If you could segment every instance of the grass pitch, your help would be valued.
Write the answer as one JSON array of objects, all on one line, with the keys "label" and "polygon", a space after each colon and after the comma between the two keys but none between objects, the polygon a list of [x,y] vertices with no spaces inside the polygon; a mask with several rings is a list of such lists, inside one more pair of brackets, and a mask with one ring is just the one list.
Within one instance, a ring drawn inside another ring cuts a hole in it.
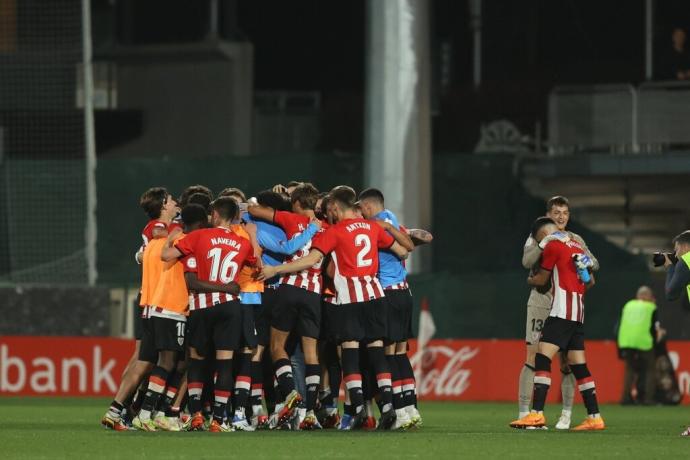
[{"label": "grass pitch", "polygon": [[[26,458],[127,458],[195,459],[244,457],[248,459],[279,458],[360,458],[364,459],[405,458],[435,459],[458,458],[604,458],[651,459],[690,458],[690,440],[679,436],[685,425],[690,423],[690,407],[636,407],[602,406],[602,413],[609,427],[606,431],[590,433],[559,432],[551,427],[548,431],[513,430],[506,425],[516,416],[516,404],[470,403],[423,403],[420,408],[425,421],[422,429],[405,432],[338,432],[331,430],[320,432],[268,432],[216,434],[208,433],[152,433],[132,432],[118,433],[104,430],[98,422],[110,401],[93,399],[34,399],[0,398],[0,451],[3,459]],[[551,426],[556,422],[560,407],[547,407],[547,418]],[[575,408],[574,422],[579,422],[585,413],[581,405]]]}]

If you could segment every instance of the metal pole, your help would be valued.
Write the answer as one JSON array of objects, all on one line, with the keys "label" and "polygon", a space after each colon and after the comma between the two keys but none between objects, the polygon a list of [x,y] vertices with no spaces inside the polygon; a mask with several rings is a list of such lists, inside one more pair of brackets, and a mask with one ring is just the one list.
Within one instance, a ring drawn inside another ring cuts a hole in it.
[{"label": "metal pole", "polygon": [[654,14],[654,0],[645,0],[645,76],[646,80],[653,80],[653,50],[654,28],[653,16]]},{"label": "metal pole", "polygon": [[92,61],[91,22],[90,0],[82,0],[82,36],[83,58],[83,80],[85,144],[86,188],[86,217],[85,240],[85,251],[87,266],[87,279],[90,286],[95,285],[97,278],[96,253],[97,229],[96,216],[97,196],[95,175],[97,161],[96,157],[93,108],[93,84]]},{"label": "metal pole", "polygon": [[481,32],[482,26],[482,0],[469,0],[470,13],[471,19],[471,28],[473,32],[473,82],[475,90],[481,86],[482,76],[482,36]]},{"label": "metal pole", "polygon": [[[429,2],[425,0],[367,0],[367,62],[365,140],[365,186],[377,187],[384,193],[386,206],[397,215],[399,221],[408,227],[431,228],[431,126],[430,103],[431,95],[429,25]],[[407,266],[412,273],[430,269],[431,252],[425,248],[420,248]]]}]

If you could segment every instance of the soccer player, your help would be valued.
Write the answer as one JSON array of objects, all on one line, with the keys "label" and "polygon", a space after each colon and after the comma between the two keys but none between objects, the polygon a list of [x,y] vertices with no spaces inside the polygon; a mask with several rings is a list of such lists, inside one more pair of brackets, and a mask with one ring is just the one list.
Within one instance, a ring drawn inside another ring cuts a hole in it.
[{"label": "soccer player", "polygon": [[[179,417],[173,417],[169,410],[180,384],[184,370],[184,335],[188,311],[188,284],[198,292],[213,292],[219,289],[227,293],[233,292],[236,287],[225,285],[219,286],[185,275],[183,266],[193,267],[197,264],[190,256],[177,260],[166,262],[161,261],[161,254],[164,247],[169,247],[184,237],[179,229],[174,229],[166,239],[156,239],[148,244],[144,254],[144,270],[160,270],[160,274],[148,307],[148,319],[142,340],[142,350],[151,350],[143,358],[155,364],[148,381],[148,386],[141,410],[133,422],[134,427],[144,431],[155,431],[159,429],[170,431],[180,431]],[[190,233],[207,225],[206,212],[201,206],[191,204],[182,210],[182,219],[185,224],[185,232]],[[153,412],[163,398],[165,409],[155,414],[155,419]]]},{"label": "soccer player", "polygon": [[[535,360],[534,392],[531,412],[509,425],[515,428],[540,428],[546,426],[546,420],[543,413],[545,402],[551,381],[550,376],[552,358],[560,350],[567,352],[567,361],[575,377],[588,414],[584,421],[573,429],[577,431],[605,430],[605,424],[599,412],[594,381],[586,365],[584,337],[584,307],[583,298],[586,290],[594,284],[594,276],[589,272],[593,262],[586,254],[583,246],[574,239],[560,238],[549,240],[545,246],[539,270],[528,278],[529,286],[543,287],[551,280],[553,294],[551,310],[543,326]],[[540,217],[534,223],[532,229],[532,237],[539,243],[558,231],[558,225],[549,217]]]},{"label": "soccer player", "polygon": [[[270,335],[271,315],[276,299],[276,292],[280,281],[278,277],[266,281],[260,304],[255,306],[255,322],[258,339],[258,347],[252,358],[251,371],[252,426],[264,426],[268,421],[261,402],[264,381],[262,361],[265,348],[270,345]],[[242,218],[256,225],[256,239],[262,250],[261,260],[263,265],[279,265],[283,263],[286,256],[291,256],[306,245],[320,229],[321,223],[317,220],[312,220],[303,233],[295,234],[289,241],[284,231],[275,224],[255,219],[248,213]],[[255,200],[258,205],[267,208],[271,208],[278,211],[288,211],[291,205],[281,194],[271,191],[263,191],[258,194]]]},{"label": "soccer player", "polygon": [[[293,330],[300,336],[306,364],[306,414],[300,425],[299,429],[317,429],[321,428],[314,412],[316,405],[320,380],[320,369],[317,350],[317,341],[320,331],[321,303],[321,264],[319,260],[295,274],[282,277],[273,311],[271,327],[271,353],[280,390],[285,397],[284,405],[279,414],[279,424],[283,424],[292,418],[295,409],[302,400],[302,395],[296,390],[290,361],[286,349],[287,340]],[[312,184],[306,183],[296,187],[291,194],[292,213],[255,205],[249,206],[248,211],[253,217],[274,223],[282,228],[290,239],[305,231],[309,224],[316,219],[314,211],[319,192]],[[291,260],[298,260],[308,253],[312,240],[291,256]],[[318,233],[314,240],[318,239]]]},{"label": "soccer player", "polygon": [[[378,250],[379,264],[378,276],[385,293],[385,301],[388,307],[388,332],[391,343],[386,345],[386,356],[393,379],[393,400],[396,413],[395,429],[405,429],[421,423],[421,417],[416,406],[414,373],[407,354],[407,341],[412,335],[412,315],[413,305],[412,296],[406,279],[407,273],[403,263],[395,254],[388,250]],[[415,249],[411,238],[400,230],[400,225],[395,214],[385,208],[384,197],[380,189],[370,188],[360,192],[359,201],[363,216],[369,220],[378,220],[383,227],[389,233],[408,251]]]},{"label": "soccer player", "polygon": [[[151,364],[144,360],[140,359],[142,334],[147,320],[147,307],[160,273],[148,273],[142,270],[142,284],[137,304],[140,311],[137,312],[139,320],[135,329],[135,350],[123,374],[119,388],[108,410],[101,420],[102,426],[119,431],[123,431],[128,428],[121,417],[125,408],[130,406],[136,389],[145,375],[151,370]],[[148,243],[157,238],[165,238],[168,233],[168,226],[179,210],[175,201],[165,188],[159,187],[154,187],[143,193],[140,199],[140,205],[150,219],[142,231],[142,245],[137,253],[135,258],[137,263],[141,263],[144,251]],[[143,392],[138,399],[141,403],[143,396]]]},{"label": "soccer player", "polygon": [[354,203],[356,196],[349,187],[338,187],[330,192],[330,199],[334,204],[337,224],[329,228],[313,242],[311,251],[300,259],[277,267],[263,267],[262,276],[269,279],[277,274],[296,273],[322,261],[325,255],[331,254],[335,269],[334,279],[336,290],[338,337],[342,347],[342,362],[344,377],[351,402],[355,409],[355,415],[350,429],[359,429],[365,421],[364,403],[362,391],[362,378],[359,362],[359,342],[366,343],[370,362],[375,371],[382,405],[382,411],[379,429],[389,429],[395,421],[395,411],[393,410],[391,380],[383,348],[383,341],[386,337],[386,307],[381,301],[385,294],[377,277],[378,263],[378,249],[390,249],[401,258],[407,257],[407,251],[379,226],[357,217]]},{"label": "soccer player", "polygon": [[[547,285],[543,288],[532,287],[528,301],[527,310],[526,333],[526,361],[521,370],[519,381],[519,418],[525,416],[529,411],[533,390],[535,357],[540,333],[551,309],[552,295]],[[555,196],[547,201],[546,210],[546,216],[553,220],[561,233],[556,233],[546,238],[539,244],[530,234],[524,246],[522,262],[524,267],[530,270],[539,268],[539,263],[544,246],[552,239],[567,237],[578,242],[592,261],[594,271],[599,270],[599,263],[589,250],[583,239],[578,235],[566,230],[570,215],[569,202],[564,196]],[[571,417],[575,388],[575,379],[567,365],[567,358],[563,353],[560,357],[562,380],[561,387],[563,406],[561,415],[556,425],[556,429],[569,429],[571,425]]]},{"label": "soccer player", "polygon": [[[217,378],[215,383],[213,417],[208,431],[215,432],[233,431],[233,427],[224,422],[228,402],[233,385],[233,355],[245,344],[254,340],[244,326],[243,312],[237,296],[219,291],[209,293],[197,293],[190,299],[188,324],[190,358],[188,368],[188,384],[189,408],[192,415],[190,430],[202,430],[205,422],[201,411],[201,396],[204,384],[204,357],[215,348]],[[240,269],[245,265],[254,265],[253,249],[250,242],[230,230],[232,219],[238,214],[238,206],[234,199],[222,196],[212,203],[212,220],[215,228],[196,230],[163,251],[162,260],[169,261],[184,256],[193,255],[197,266],[197,276],[201,280],[222,285],[236,282]]]}]

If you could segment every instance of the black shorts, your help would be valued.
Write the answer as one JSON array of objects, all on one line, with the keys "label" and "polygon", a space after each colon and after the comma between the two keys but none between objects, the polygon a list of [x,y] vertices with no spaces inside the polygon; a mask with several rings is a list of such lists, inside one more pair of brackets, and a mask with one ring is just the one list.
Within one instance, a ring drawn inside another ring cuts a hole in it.
[{"label": "black shorts", "polygon": [[403,342],[412,337],[412,320],[413,300],[409,289],[404,289],[400,290],[385,290],[385,301],[388,311],[388,338],[392,342]]},{"label": "black shorts", "polygon": [[582,323],[549,316],[546,320],[541,333],[540,342],[544,342],[556,345],[563,351],[580,350],[585,350],[584,337],[584,327]]},{"label": "black shorts", "polygon": [[195,348],[200,355],[206,356],[214,350],[238,350],[246,346],[253,348],[256,344],[256,335],[253,322],[253,305],[241,305],[238,300],[218,304],[212,307],[191,311],[188,319],[189,327],[189,346]]},{"label": "black shorts", "polygon": [[257,336],[257,344],[265,347],[270,345],[270,338],[271,316],[277,297],[276,289],[266,287],[262,295],[262,300],[261,305],[254,305],[254,319]]},{"label": "black shorts", "polygon": [[279,330],[285,332],[295,331],[299,336],[305,337],[319,338],[321,317],[321,297],[318,293],[311,292],[301,288],[289,285],[281,284],[277,291],[277,299],[273,308],[271,326]]},{"label": "black shorts", "polygon": [[141,342],[139,354],[139,360],[150,362],[155,364],[158,360],[158,353],[161,351],[167,351],[184,352],[185,322],[172,319],[152,316],[144,322]]},{"label": "black shorts", "polygon": [[387,327],[387,307],[384,298],[363,302],[338,305],[334,307],[333,312],[336,338],[338,343],[349,341],[369,342],[388,338]]},{"label": "black shorts", "polygon": [[331,302],[321,301],[321,323],[319,339],[323,341],[335,341],[337,331],[335,321],[335,313],[334,309],[339,307]]}]

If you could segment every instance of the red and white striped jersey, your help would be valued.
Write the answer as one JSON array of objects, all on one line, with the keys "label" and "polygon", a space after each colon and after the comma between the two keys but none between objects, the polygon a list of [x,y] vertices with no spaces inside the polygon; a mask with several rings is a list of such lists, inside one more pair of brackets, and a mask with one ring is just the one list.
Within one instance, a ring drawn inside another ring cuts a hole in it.
[{"label": "red and white striped jersey", "polygon": [[336,291],[336,304],[345,304],[370,301],[384,296],[384,291],[377,277],[378,265],[378,249],[388,249],[394,244],[394,238],[376,223],[358,218],[344,220],[329,228],[315,241],[312,247],[326,255],[330,253],[335,266],[334,283]]},{"label": "red and white striped jersey", "polygon": [[559,240],[553,240],[546,245],[542,255],[541,267],[552,272],[551,276],[552,290],[552,300],[550,316],[584,323],[584,308],[583,297],[586,289],[584,283],[579,279],[572,255],[585,252],[580,244],[574,239],[564,243]]},{"label": "red and white striped jersey", "polygon": [[[185,271],[196,272],[199,280],[220,284],[228,284],[237,280],[240,269],[246,264],[250,265],[256,262],[250,241],[225,228],[218,227],[214,228],[195,230],[176,242],[175,246],[184,256],[190,256],[185,261]],[[219,292],[212,292],[208,293],[195,293],[190,295],[189,304],[189,311],[210,307],[220,303],[237,300],[237,296]]]},{"label": "red and white striped jersey", "polygon": [[168,226],[165,222],[155,219],[148,221],[141,234],[142,238],[142,245],[141,250],[145,249],[146,245],[153,239],[153,235],[154,229],[158,229],[167,230]]},{"label": "red and white striped jersey", "polygon": [[[296,273],[284,275],[280,280],[281,284],[286,284],[304,289],[308,291],[320,294],[322,289],[321,268],[322,261],[306,270]],[[306,229],[310,221],[308,217],[290,212],[280,211],[275,211],[274,216],[274,223],[284,230],[288,239],[300,234]],[[313,242],[317,240],[329,225],[322,221],[320,231],[303,247],[287,259],[286,263],[301,259],[309,253]]]}]

